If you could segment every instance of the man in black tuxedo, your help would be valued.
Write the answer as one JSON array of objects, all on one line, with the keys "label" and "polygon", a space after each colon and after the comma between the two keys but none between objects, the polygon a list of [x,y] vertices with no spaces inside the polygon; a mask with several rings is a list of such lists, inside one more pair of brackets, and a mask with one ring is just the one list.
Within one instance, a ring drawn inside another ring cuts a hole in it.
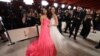
[{"label": "man in black tuxedo", "polygon": [[58,19],[59,25],[58,23],[58,28],[60,32],[61,34],[62,32],[62,28],[61,30],[63,18],[62,14],[61,9],[58,9]]},{"label": "man in black tuxedo", "polygon": [[71,17],[70,19],[71,16],[69,12],[68,11],[65,13],[65,17],[66,27],[64,32],[67,33],[68,33],[67,31],[68,27],[70,32],[71,27]]},{"label": "man in black tuxedo", "polygon": [[70,32],[69,39],[73,34],[74,29],[75,30],[74,39],[75,41],[76,39],[76,37],[79,29],[82,21],[84,19],[80,17],[84,16],[82,15],[82,11],[79,9],[76,10],[74,10],[73,15],[73,21],[72,26]]}]

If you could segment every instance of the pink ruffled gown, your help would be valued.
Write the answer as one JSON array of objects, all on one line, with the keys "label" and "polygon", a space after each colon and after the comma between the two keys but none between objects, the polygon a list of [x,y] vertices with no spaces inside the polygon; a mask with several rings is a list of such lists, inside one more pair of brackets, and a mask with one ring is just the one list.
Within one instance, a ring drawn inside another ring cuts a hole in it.
[{"label": "pink ruffled gown", "polygon": [[51,38],[50,34],[50,30],[49,26],[50,24],[50,20],[48,19],[43,19],[43,22],[41,23],[42,25],[40,34],[39,39],[31,43],[28,47],[26,54],[26,56],[56,56],[56,52],[57,54],[55,46]]}]

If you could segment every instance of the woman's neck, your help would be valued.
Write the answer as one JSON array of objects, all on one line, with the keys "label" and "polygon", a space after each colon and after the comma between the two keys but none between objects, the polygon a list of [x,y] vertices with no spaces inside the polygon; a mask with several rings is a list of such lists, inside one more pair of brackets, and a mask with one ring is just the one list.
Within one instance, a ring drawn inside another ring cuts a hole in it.
[{"label": "woman's neck", "polygon": [[45,14],[43,15],[47,17],[47,15]]},{"label": "woman's neck", "polygon": [[55,15],[55,13],[52,13],[52,15]]}]

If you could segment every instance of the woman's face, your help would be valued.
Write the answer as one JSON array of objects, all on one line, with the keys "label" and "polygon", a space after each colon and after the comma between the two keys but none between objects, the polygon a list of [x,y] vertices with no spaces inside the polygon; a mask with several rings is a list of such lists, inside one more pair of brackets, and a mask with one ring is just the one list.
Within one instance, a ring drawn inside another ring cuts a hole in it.
[{"label": "woman's face", "polygon": [[53,7],[51,7],[51,13],[55,13],[55,8]]},{"label": "woman's face", "polygon": [[43,14],[47,14],[47,11],[44,7],[43,10]]}]

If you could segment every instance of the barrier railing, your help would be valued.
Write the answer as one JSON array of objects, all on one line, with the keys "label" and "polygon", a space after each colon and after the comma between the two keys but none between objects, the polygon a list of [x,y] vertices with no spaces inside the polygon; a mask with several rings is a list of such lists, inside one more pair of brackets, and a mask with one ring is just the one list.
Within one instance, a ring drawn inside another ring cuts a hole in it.
[{"label": "barrier railing", "polygon": [[38,37],[39,35],[39,29],[38,25],[36,25],[32,27],[21,28],[19,29],[9,30],[7,31],[6,29],[7,36],[9,41],[9,45],[15,44],[16,42],[27,39],[34,37]]}]

